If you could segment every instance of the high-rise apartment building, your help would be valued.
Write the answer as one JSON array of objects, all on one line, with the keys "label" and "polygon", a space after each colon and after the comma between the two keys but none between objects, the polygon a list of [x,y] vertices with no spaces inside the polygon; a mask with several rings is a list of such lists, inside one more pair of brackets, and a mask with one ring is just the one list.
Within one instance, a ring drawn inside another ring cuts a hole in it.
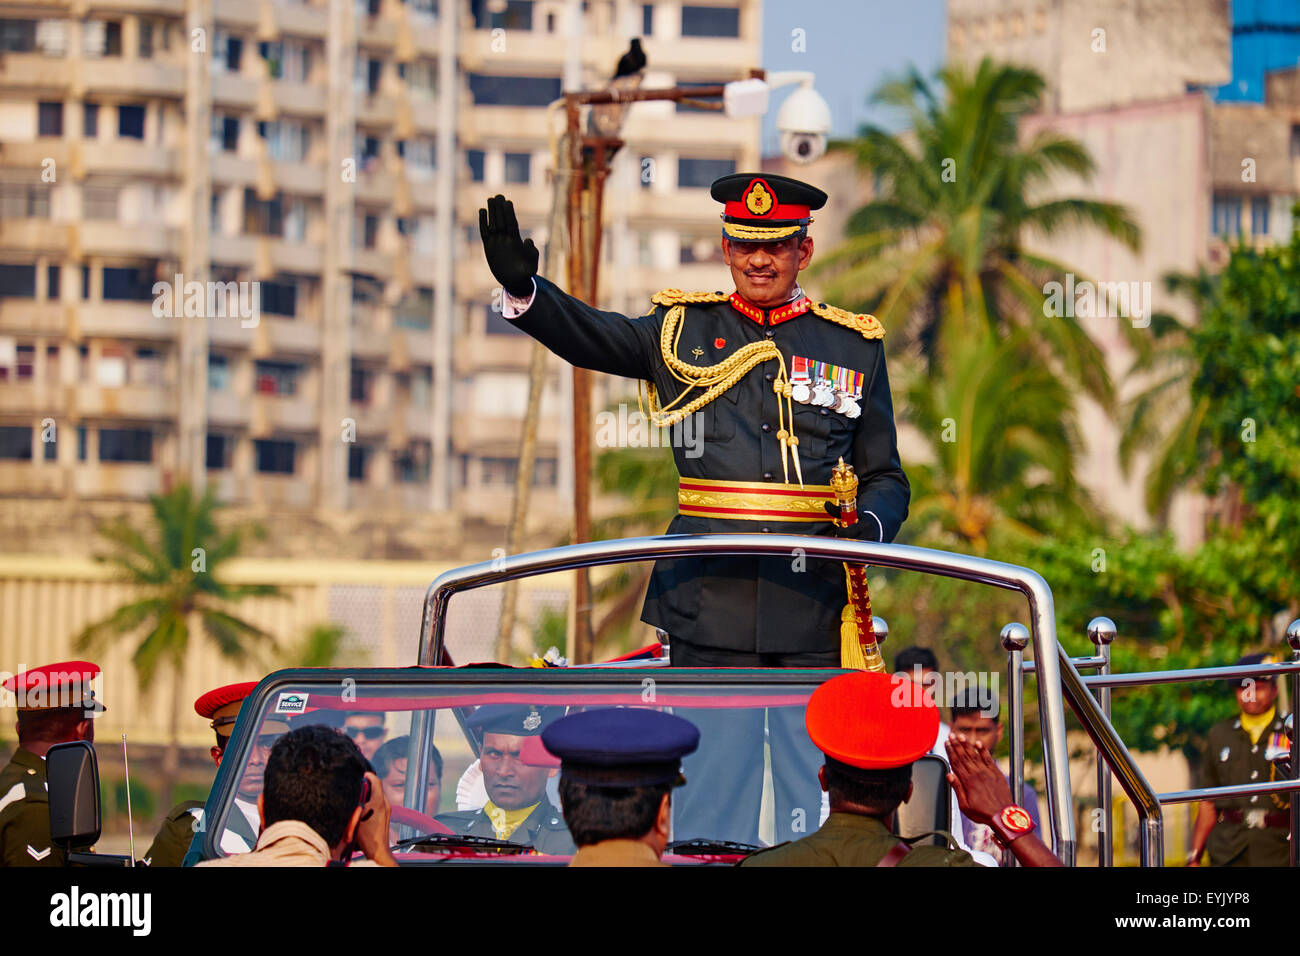
[{"label": "high-rise apartment building", "polygon": [[[128,508],[173,479],[206,482],[237,508],[288,530],[278,544],[291,550],[355,557],[412,556],[464,546],[466,522],[500,526],[514,483],[531,341],[503,321],[477,236],[477,209],[496,191],[513,198],[524,231],[544,240],[551,202],[551,132],[562,119],[545,108],[566,89],[603,87],[630,38],[640,36],[649,61],[644,87],[737,80],[759,65],[760,0],[633,3],[621,0],[83,0],[73,3],[5,4],[0,25],[0,520],[13,550],[84,550],[92,511]],[[601,302],[636,315],[663,285],[714,288],[726,280],[709,183],[720,174],[758,166],[759,122],[663,103],[632,106],[607,190]],[[540,431],[533,510],[562,532],[572,507],[567,368],[552,360]],[[594,407],[629,390],[602,380]],[[296,542],[295,527],[323,529]]]}]

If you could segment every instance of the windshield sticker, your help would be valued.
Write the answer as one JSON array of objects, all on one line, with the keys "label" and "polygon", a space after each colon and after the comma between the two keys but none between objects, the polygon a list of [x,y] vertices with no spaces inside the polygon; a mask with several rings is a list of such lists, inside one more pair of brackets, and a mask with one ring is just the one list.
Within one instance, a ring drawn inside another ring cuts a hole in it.
[{"label": "windshield sticker", "polygon": [[276,714],[300,714],[305,712],[309,695],[290,692],[282,692],[279,696],[275,709]]}]

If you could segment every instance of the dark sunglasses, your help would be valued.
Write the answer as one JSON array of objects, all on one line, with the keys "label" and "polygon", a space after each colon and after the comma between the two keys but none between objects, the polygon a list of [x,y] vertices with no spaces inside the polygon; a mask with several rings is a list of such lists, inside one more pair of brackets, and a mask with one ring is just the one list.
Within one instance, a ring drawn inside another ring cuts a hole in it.
[{"label": "dark sunglasses", "polygon": [[364,736],[368,740],[376,740],[382,737],[387,732],[385,727],[380,726],[378,727],[368,727],[364,728],[350,727],[344,728],[346,735],[355,740],[358,737]]}]

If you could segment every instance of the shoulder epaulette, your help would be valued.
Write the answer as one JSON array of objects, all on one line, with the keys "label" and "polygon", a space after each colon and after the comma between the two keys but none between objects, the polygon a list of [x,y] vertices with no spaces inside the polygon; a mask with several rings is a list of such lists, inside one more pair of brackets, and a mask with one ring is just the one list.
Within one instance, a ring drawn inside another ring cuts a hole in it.
[{"label": "shoulder epaulette", "polygon": [[871,314],[858,314],[821,302],[813,302],[812,311],[819,316],[823,318],[859,332],[865,339],[881,339],[884,335],[884,330],[882,324]]},{"label": "shoulder epaulette", "polygon": [[674,288],[669,288],[660,291],[652,297],[652,302],[657,305],[672,306],[680,304],[696,304],[728,301],[729,295],[725,292],[687,292]]}]

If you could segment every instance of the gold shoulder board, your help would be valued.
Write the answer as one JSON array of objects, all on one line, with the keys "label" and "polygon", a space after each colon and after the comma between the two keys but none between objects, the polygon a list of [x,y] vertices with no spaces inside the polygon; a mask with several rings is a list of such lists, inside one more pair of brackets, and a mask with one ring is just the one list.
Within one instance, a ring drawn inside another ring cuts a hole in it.
[{"label": "gold shoulder board", "polygon": [[728,301],[729,294],[721,292],[687,292],[674,288],[668,288],[656,293],[652,298],[652,302],[657,305],[672,306],[683,304],[693,304]]},{"label": "gold shoulder board", "polygon": [[871,314],[858,314],[821,302],[815,302],[812,306],[812,312],[823,318],[859,332],[867,339],[881,339],[884,335],[884,330],[882,324]]}]

